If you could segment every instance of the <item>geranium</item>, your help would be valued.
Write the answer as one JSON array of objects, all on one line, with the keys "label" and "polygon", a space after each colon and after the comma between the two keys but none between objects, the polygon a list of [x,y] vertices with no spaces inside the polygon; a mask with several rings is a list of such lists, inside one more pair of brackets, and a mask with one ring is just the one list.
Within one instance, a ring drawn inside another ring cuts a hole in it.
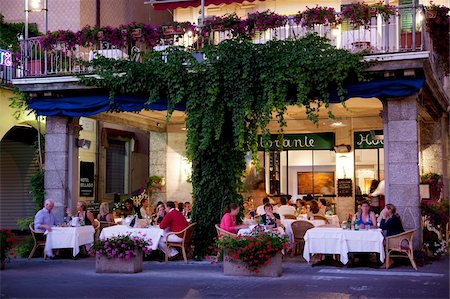
[{"label": "geranium", "polygon": [[346,5],[342,12],[342,14],[343,18],[348,20],[350,23],[356,27],[361,26],[369,26],[371,17],[370,12],[370,6],[363,2],[355,2],[357,3],[353,3]]},{"label": "geranium", "polygon": [[430,1],[430,6],[426,6],[426,11],[427,17],[426,21],[427,33],[428,31],[433,42],[433,47],[437,54],[446,75],[450,74],[450,57],[449,53],[450,49],[449,32],[450,28],[450,16],[448,15],[450,10],[449,8],[441,5],[436,5]]},{"label": "geranium", "polygon": [[449,200],[441,200],[436,202],[430,201],[423,201],[421,204],[421,213],[432,226],[438,229],[443,229],[449,221]]},{"label": "geranium", "polygon": [[231,31],[232,35],[235,36],[245,35],[246,31],[245,24],[237,15],[235,12],[231,14],[227,14],[221,17],[219,16],[214,16],[205,20],[202,28],[201,33],[203,37],[209,36],[212,31],[227,31],[227,30]]},{"label": "geranium", "polygon": [[385,4],[381,2],[373,4],[370,5],[370,9],[375,11],[382,16],[383,20],[388,23],[390,19],[390,17],[395,15],[397,13],[397,9],[393,6],[388,4]]},{"label": "geranium", "polygon": [[142,237],[137,236],[133,236],[129,235],[120,235],[116,237],[112,237],[95,242],[90,251],[92,255],[103,256],[109,258],[120,258],[128,260],[132,257],[137,256],[139,250],[146,254],[150,254],[152,250],[151,247],[151,242],[146,240]]},{"label": "geranium", "polygon": [[307,9],[303,12],[299,12],[294,18],[294,22],[299,25],[300,24],[305,27],[312,27],[317,24],[328,25],[335,25],[339,23],[339,21],[336,17],[336,13],[334,8],[320,6],[316,5],[316,7],[312,8],[307,7]]},{"label": "geranium", "polygon": [[278,253],[287,248],[287,236],[281,236],[275,232],[270,231],[266,232],[262,232],[259,230],[255,230],[251,235],[239,236],[238,237],[222,236],[218,238],[216,244],[219,250],[226,252],[225,256],[231,262],[244,264],[247,269],[256,273],[258,272],[260,267],[268,264],[270,259]]},{"label": "geranium", "polygon": [[1,229],[0,232],[0,259],[3,263],[10,255],[13,255],[13,252],[10,252],[11,249],[15,248],[15,241],[16,243],[13,233],[9,230]]},{"label": "geranium", "polygon": [[249,14],[247,19],[245,20],[245,24],[247,28],[248,32],[254,34],[256,30],[259,32],[263,32],[269,29],[274,29],[280,27],[285,26],[288,20],[287,16],[283,16],[269,10],[261,12],[257,12]]}]

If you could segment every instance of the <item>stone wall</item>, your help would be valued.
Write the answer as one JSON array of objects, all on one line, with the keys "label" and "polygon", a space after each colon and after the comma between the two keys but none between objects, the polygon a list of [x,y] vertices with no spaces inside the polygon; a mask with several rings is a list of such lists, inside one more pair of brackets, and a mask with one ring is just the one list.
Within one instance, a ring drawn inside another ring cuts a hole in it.
[{"label": "stone wall", "polygon": [[[155,132],[151,131],[150,134],[150,147],[149,154],[150,158],[149,165],[149,176],[155,175],[162,176],[166,179],[166,186],[168,182],[167,177],[166,165],[167,163],[166,159],[167,143],[167,134],[164,132]],[[164,187],[161,191],[158,190],[154,191],[151,199],[153,206],[159,201],[167,201],[166,188],[168,187]]]}]

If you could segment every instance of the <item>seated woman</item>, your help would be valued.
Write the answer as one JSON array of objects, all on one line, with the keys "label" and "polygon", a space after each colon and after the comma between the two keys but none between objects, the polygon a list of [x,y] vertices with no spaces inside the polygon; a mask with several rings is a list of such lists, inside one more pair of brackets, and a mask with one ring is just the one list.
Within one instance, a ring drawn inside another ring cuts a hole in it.
[{"label": "seated woman", "polygon": [[115,222],[111,213],[109,213],[109,204],[106,202],[102,202],[99,209],[99,213],[97,217],[98,220],[104,222]]},{"label": "seated woman", "polygon": [[325,213],[321,210],[317,201],[316,200],[312,200],[314,201],[311,201],[310,210],[308,213],[308,219],[314,218],[315,215],[324,216],[325,216]]},{"label": "seated woman", "polygon": [[239,206],[235,203],[231,203],[226,209],[224,214],[221,219],[220,228],[229,232],[236,234],[239,229],[247,227],[248,226],[242,225],[237,225],[236,218],[236,217],[239,213]]},{"label": "seated woman", "polygon": [[267,226],[274,228],[279,227],[281,226],[280,215],[277,213],[273,213],[273,209],[272,205],[269,203],[264,205],[265,214],[261,215],[260,219],[260,223]]},{"label": "seated woman", "polygon": [[380,228],[383,230],[383,234],[385,234],[385,236],[390,236],[398,234],[404,232],[404,229],[401,220],[399,216],[396,212],[396,207],[392,204],[387,204],[380,214],[381,218]]},{"label": "seated woman", "polygon": [[250,202],[246,201],[245,200],[243,205],[244,209],[244,219],[250,219],[254,217],[255,216],[255,212],[251,207]]},{"label": "seated woman", "polygon": [[157,206],[156,211],[156,215],[154,219],[154,223],[159,224],[161,223],[166,214],[165,206],[162,202]]},{"label": "seated woman", "polygon": [[140,214],[143,220],[144,219],[149,219],[151,218],[151,214],[150,209],[149,202],[148,198],[143,198],[141,201]]},{"label": "seated woman", "polygon": [[[83,201],[78,201],[77,204],[77,211],[75,215],[77,218],[78,216],[82,224],[83,222],[84,224],[85,225],[93,225],[94,223],[94,216],[92,212],[88,211],[87,210],[87,204]],[[69,217],[73,217],[72,216],[71,212],[68,208],[67,212]]]},{"label": "seated woman", "polygon": [[375,228],[377,227],[375,213],[370,211],[370,206],[368,202],[364,200],[361,204],[361,212],[357,215],[359,223],[359,227],[360,229],[364,229],[368,227],[371,228]]}]

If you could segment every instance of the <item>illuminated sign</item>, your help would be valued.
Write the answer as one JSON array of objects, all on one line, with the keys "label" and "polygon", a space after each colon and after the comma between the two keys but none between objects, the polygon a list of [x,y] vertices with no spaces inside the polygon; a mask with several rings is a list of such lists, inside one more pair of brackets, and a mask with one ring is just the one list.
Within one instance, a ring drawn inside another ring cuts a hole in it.
[{"label": "illuminated sign", "polygon": [[12,56],[11,52],[3,50],[0,49],[0,65],[2,66],[11,67],[12,65]]}]

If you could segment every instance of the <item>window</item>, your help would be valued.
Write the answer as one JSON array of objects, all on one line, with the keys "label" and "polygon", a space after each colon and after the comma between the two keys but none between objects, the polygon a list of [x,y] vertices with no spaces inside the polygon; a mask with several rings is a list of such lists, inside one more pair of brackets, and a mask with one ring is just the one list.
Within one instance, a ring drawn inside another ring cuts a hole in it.
[{"label": "window", "polygon": [[124,194],[128,193],[129,185],[129,169],[130,145],[128,141],[113,139],[108,138],[109,145],[106,149],[106,193],[115,193]]}]

